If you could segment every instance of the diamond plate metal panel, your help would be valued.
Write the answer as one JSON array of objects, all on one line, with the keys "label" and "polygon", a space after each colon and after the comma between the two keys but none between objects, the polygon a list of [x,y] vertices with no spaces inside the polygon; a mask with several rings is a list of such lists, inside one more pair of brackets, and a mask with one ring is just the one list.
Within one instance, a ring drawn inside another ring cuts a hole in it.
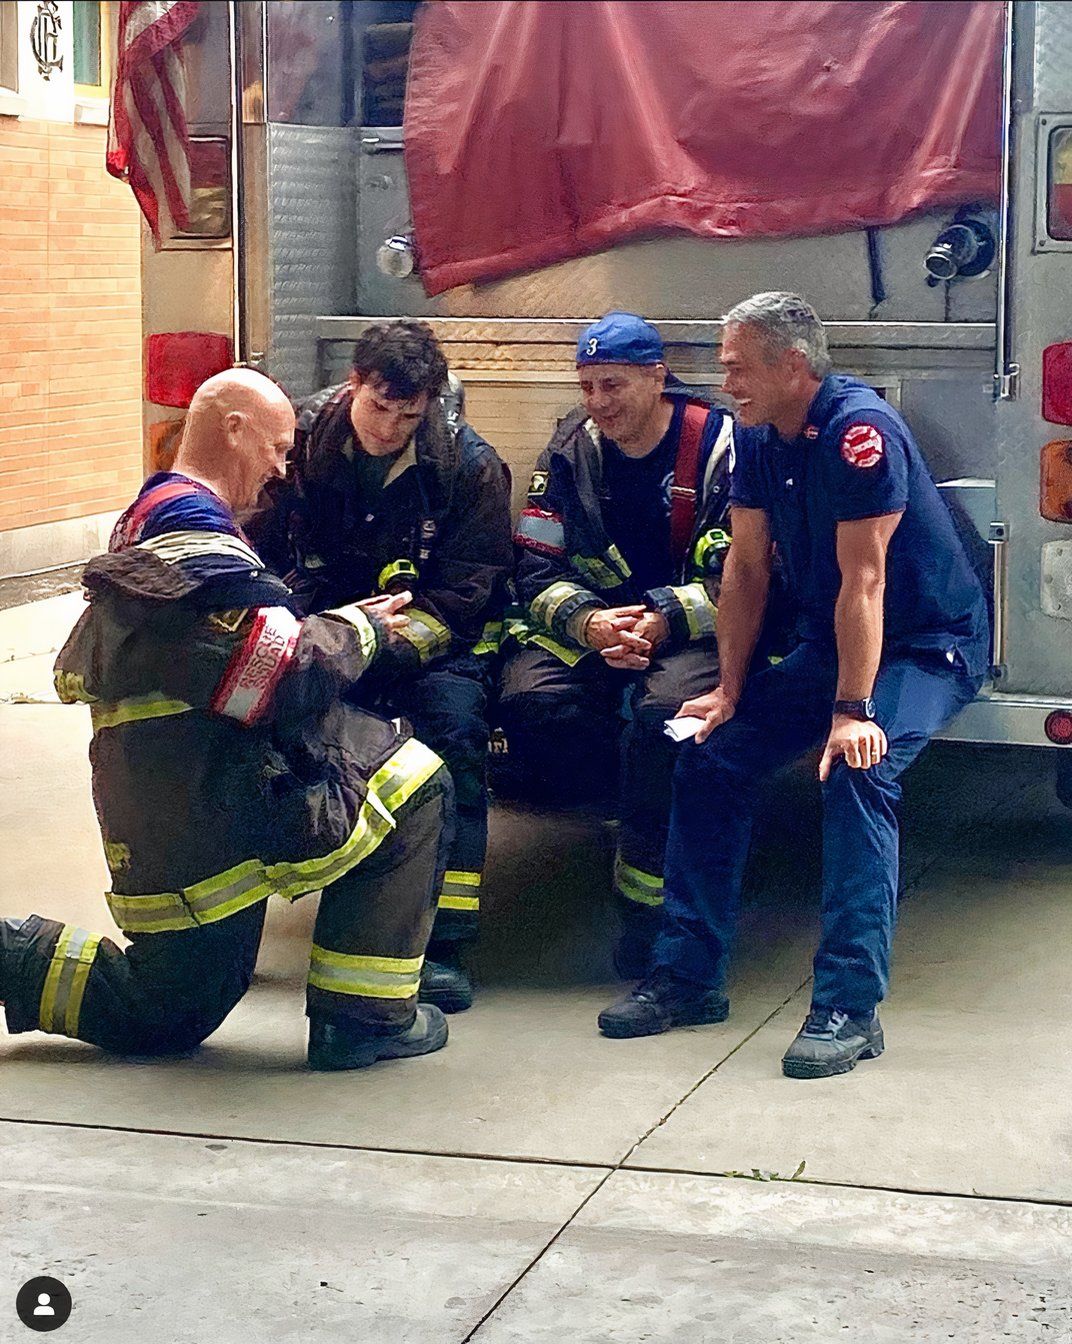
[{"label": "diamond plate metal panel", "polygon": [[1046,615],[1072,621],[1072,542],[1050,542],[1041,547],[1041,608]]},{"label": "diamond plate metal panel", "polygon": [[[1034,105],[1039,108],[1053,109],[1059,111],[1072,110],[1072,5],[1065,0],[1039,0],[1035,7],[1034,26]],[[1018,10],[1027,8],[1021,4]]]},{"label": "diamond plate metal panel", "polygon": [[355,301],[355,160],[358,132],[353,129],[303,127],[273,124],[269,129],[269,165],[268,256],[271,311],[271,340],[267,365],[295,396],[306,395],[317,387],[315,324],[318,316],[353,312]]}]

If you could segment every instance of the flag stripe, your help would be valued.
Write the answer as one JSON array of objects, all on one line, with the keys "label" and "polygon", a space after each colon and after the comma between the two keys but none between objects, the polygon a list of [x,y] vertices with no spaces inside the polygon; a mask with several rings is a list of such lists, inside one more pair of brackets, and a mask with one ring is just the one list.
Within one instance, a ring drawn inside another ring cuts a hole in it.
[{"label": "flag stripe", "polygon": [[189,228],[191,183],[188,127],[185,111],[186,82],[182,40],[201,10],[200,0],[123,0],[120,6],[118,54],[112,100],[107,158],[107,171],[129,183],[158,246],[179,231]]}]

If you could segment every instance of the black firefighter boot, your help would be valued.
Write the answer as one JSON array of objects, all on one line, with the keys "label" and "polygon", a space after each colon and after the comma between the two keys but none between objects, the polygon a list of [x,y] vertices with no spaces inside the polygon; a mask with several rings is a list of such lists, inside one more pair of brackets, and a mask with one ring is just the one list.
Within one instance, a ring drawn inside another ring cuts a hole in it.
[{"label": "black firefighter boot", "polygon": [[318,1071],[338,1071],[364,1068],[380,1060],[407,1058],[434,1052],[446,1045],[448,1037],[448,1025],[442,1013],[434,1006],[418,1005],[414,1022],[401,1032],[371,1034],[356,1024],[339,1018],[311,1017],[309,1027],[308,1062],[311,1069]]},{"label": "black firefighter boot", "polygon": [[26,919],[6,918],[0,920],[0,1004],[4,1004],[14,990],[19,978],[24,954],[31,944],[33,934],[43,925],[39,916],[31,916]]},{"label": "black firefighter boot", "polygon": [[431,957],[427,957],[422,968],[419,995],[421,1003],[433,1005],[443,1012],[451,1014],[467,1010],[473,1003],[473,985],[461,959],[462,946],[454,941],[437,944]]}]

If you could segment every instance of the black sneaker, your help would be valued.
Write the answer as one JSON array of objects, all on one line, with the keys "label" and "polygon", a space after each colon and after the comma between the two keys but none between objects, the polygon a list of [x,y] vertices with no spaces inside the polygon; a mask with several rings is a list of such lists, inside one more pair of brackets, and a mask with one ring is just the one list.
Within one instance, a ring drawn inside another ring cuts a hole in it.
[{"label": "black sneaker", "polygon": [[448,949],[438,952],[439,960],[425,960],[421,973],[419,996],[421,1002],[433,1005],[443,1012],[451,1014],[467,1010],[472,1006],[474,996],[472,984],[468,974],[462,965],[457,952]]},{"label": "black sneaker", "polygon": [[852,1071],[857,1061],[877,1058],[884,1050],[883,1032],[876,1012],[863,1019],[854,1019],[841,1009],[813,1007],[798,1034],[783,1057],[782,1066],[784,1075],[795,1078],[821,1078]]},{"label": "black sneaker", "polygon": [[623,998],[600,1013],[598,1020],[599,1029],[605,1036],[613,1038],[629,1038],[662,1033],[674,1027],[720,1023],[728,1017],[729,1001],[721,990],[706,990],[675,977],[660,968]]},{"label": "black sneaker", "polygon": [[394,1034],[369,1034],[356,1025],[336,1019],[311,1018],[309,1028],[308,1061],[310,1069],[320,1071],[350,1070],[366,1067],[380,1060],[414,1057],[440,1050],[448,1041],[448,1025],[442,1013],[433,1006],[419,1005],[413,1024],[403,1032]]}]

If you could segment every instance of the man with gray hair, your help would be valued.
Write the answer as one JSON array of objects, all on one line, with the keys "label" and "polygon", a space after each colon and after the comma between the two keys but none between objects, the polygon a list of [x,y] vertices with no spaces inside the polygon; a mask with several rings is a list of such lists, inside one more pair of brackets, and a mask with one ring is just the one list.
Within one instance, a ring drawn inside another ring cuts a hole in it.
[{"label": "man with gray hair", "polygon": [[[824,868],[821,933],[809,1016],[783,1058],[783,1072],[799,1079],[843,1073],[884,1050],[876,1005],[885,997],[896,908],[900,777],[933,736],[977,691],[989,665],[989,629],[983,593],[942,499],[904,420],[872,388],[853,378],[831,374],[824,327],[814,310],[795,294],[766,292],[737,305],[725,318],[721,358],[738,415],[730,493],[733,541],[724,571],[717,621],[722,681],[717,689],[683,704],[677,716],[698,718],[695,742],[684,747],[676,770],[666,865],[664,919],[649,978],[599,1018],[606,1036],[652,1035],[677,1025],[721,1022],[730,1010],[724,988],[759,781],[815,746],[821,745]],[[779,664],[754,670],[753,657],[768,597],[774,547],[799,610],[798,646]]]}]

